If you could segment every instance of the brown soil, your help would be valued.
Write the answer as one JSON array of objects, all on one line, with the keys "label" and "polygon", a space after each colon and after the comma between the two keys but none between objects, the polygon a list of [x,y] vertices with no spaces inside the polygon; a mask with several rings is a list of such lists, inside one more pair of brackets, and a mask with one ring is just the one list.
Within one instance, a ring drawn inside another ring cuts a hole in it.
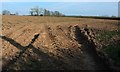
[{"label": "brown soil", "polygon": [[74,70],[108,70],[109,68],[108,64],[106,64],[104,60],[99,56],[97,51],[96,50],[96,46],[94,40],[94,34],[88,29],[90,28],[103,29],[107,30],[111,30],[119,28],[117,20],[112,20],[96,19],[78,18],[58,17],[42,17],[22,16],[2,16],[2,22],[3,20],[2,27],[2,33],[0,36],[2,40],[2,48],[3,70],[7,70],[11,69],[18,70],[52,70]]}]

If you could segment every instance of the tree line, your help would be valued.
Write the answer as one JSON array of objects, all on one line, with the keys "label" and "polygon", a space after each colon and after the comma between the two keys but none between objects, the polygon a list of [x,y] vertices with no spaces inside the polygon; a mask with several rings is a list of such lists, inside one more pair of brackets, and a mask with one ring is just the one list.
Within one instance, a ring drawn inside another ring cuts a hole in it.
[{"label": "tree line", "polygon": [[[40,8],[37,6],[33,8],[30,8],[29,14],[32,16],[66,16],[58,11],[52,11],[42,8]],[[2,15],[19,15],[19,13],[18,12],[14,13],[11,13],[11,12],[7,10],[3,10],[2,13]]]},{"label": "tree line", "polygon": [[11,12],[7,10],[3,10],[2,13],[2,15],[19,15],[19,13],[18,12],[14,13],[11,13]]},{"label": "tree line", "polygon": [[64,16],[64,14],[63,14],[58,11],[51,11],[46,9],[40,8],[37,6],[38,7],[31,8],[30,11],[30,15],[33,16]]}]

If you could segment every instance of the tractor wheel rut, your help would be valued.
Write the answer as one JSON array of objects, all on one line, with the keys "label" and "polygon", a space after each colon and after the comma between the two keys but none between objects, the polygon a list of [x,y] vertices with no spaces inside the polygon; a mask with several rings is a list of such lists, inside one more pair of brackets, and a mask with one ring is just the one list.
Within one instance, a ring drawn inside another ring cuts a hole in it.
[{"label": "tractor wheel rut", "polygon": [[[90,35],[89,35],[90,33],[88,29],[86,28],[82,28],[82,29],[78,26],[73,26],[63,27],[59,25],[54,28],[53,28],[50,26],[44,26],[45,30],[41,31],[44,33],[40,33],[34,34],[34,37],[32,38],[27,46],[24,46],[16,41],[8,37],[4,36],[0,36],[0,38],[6,41],[10,44],[14,46],[20,50],[19,54],[10,60],[3,64],[3,70],[16,69],[36,69],[40,70],[45,69],[51,69],[70,70],[76,69],[74,70],[108,70],[109,68],[108,66],[102,58],[100,57],[99,56],[96,50],[96,46],[93,41]],[[40,44],[41,42],[43,42],[43,44],[44,45],[40,45]],[[30,67],[33,66],[32,68]],[[17,41],[17,38],[16,39]]]}]

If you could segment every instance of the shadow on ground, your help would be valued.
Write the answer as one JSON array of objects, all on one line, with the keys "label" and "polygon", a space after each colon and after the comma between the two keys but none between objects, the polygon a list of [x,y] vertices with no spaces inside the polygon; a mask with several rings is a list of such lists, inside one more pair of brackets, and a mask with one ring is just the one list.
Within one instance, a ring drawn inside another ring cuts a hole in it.
[{"label": "shadow on ground", "polygon": [[[20,55],[14,58],[10,61],[8,62],[4,65],[3,64],[2,70],[6,70],[10,69],[11,66],[16,66],[18,65],[15,65],[17,62],[19,67],[20,65],[19,64],[24,64],[22,66],[25,68],[21,68],[27,70],[28,69],[29,70],[33,69],[31,70],[40,70],[44,69],[42,70],[46,69],[44,70],[51,69],[66,69],[60,65],[65,64],[63,62],[52,57],[38,49],[33,46],[32,43],[34,43],[35,39],[36,38],[36,40],[39,35],[37,35],[39,34],[35,35],[35,38],[33,38],[31,43],[27,46],[23,46],[14,40],[10,38],[4,36],[0,36],[0,38],[4,39],[4,40],[9,42],[9,43],[13,45],[17,48],[21,50],[22,51],[18,54]],[[24,55],[24,54],[28,49],[32,49],[33,53],[37,54],[39,56],[39,60],[37,60],[38,58],[37,57],[35,58],[36,57],[31,55],[33,54],[28,54],[27,57],[24,57]],[[24,58],[26,59],[28,61],[24,61]],[[21,63],[18,61],[22,60],[22,62]],[[3,59],[4,61],[4,58]]]}]

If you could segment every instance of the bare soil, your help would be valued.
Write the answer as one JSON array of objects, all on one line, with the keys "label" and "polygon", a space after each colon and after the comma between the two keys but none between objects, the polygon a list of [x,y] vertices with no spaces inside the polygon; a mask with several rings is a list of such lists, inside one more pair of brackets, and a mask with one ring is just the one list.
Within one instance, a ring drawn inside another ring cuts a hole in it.
[{"label": "bare soil", "polygon": [[86,18],[80,18],[60,17],[46,17],[28,16],[2,16],[2,34],[0,35],[0,39],[2,39],[2,62],[3,70],[11,70],[9,69],[18,70],[108,70],[110,69],[108,65],[105,61],[105,60],[101,58],[96,50],[96,45],[94,39],[95,36],[91,29],[93,28],[95,29],[110,30],[114,30],[119,28],[117,20],[94,19]]}]

